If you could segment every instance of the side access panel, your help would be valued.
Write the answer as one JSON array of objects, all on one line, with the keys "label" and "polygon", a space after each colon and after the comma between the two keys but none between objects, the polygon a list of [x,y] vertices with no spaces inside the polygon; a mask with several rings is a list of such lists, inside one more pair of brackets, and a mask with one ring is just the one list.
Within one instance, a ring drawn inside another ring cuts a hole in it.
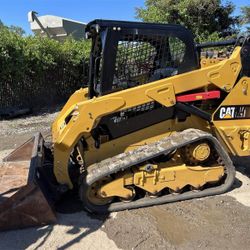
[{"label": "side access panel", "polygon": [[250,78],[244,77],[238,82],[234,88],[228,95],[216,111],[213,116],[213,121],[217,131],[225,144],[226,144],[229,150],[233,155],[242,156],[250,156]]}]

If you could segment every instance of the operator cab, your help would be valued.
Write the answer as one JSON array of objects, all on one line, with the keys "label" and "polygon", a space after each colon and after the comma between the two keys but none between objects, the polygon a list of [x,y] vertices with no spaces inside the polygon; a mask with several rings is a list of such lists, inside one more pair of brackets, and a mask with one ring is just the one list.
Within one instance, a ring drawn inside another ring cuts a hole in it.
[{"label": "operator cab", "polygon": [[184,27],[180,25],[120,21],[100,20],[95,20],[86,25],[86,33],[88,37],[92,39],[92,46],[90,58],[89,85],[89,97],[98,96],[133,87],[151,82],[193,70],[199,68],[199,64],[192,33]]}]

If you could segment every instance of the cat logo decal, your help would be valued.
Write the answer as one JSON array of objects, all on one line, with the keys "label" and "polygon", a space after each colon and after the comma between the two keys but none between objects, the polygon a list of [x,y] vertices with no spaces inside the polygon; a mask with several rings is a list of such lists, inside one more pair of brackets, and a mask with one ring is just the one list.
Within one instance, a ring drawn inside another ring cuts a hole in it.
[{"label": "cat logo decal", "polygon": [[234,117],[235,111],[235,107],[222,107],[220,110],[219,118],[222,119],[233,119]]},{"label": "cat logo decal", "polygon": [[224,120],[241,119],[250,119],[250,106],[248,105],[244,106],[242,105],[238,105],[236,106],[223,106],[219,108],[215,114],[214,119],[215,120]]}]

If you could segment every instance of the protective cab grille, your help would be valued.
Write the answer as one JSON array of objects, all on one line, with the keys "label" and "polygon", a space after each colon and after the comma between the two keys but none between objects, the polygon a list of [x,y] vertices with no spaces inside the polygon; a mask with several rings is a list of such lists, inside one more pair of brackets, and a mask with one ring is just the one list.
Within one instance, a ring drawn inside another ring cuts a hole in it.
[{"label": "protective cab grille", "polygon": [[115,66],[115,70],[112,89],[124,89],[147,83],[178,74],[179,67],[183,60],[185,53],[186,45],[177,37],[158,36],[152,37],[153,36],[137,35],[126,35],[119,41],[118,45]]}]

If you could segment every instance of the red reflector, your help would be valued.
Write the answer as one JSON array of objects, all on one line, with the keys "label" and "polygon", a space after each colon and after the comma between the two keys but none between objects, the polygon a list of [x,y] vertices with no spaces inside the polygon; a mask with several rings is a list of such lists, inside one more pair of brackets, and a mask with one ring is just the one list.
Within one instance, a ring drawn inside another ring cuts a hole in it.
[{"label": "red reflector", "polygon": [[210,91],[208,92],[203,92],[191,94],[178,96],[176,98],[177,102],[188,102],[201,100],[216,99],[220,98],[220,91]]}]

